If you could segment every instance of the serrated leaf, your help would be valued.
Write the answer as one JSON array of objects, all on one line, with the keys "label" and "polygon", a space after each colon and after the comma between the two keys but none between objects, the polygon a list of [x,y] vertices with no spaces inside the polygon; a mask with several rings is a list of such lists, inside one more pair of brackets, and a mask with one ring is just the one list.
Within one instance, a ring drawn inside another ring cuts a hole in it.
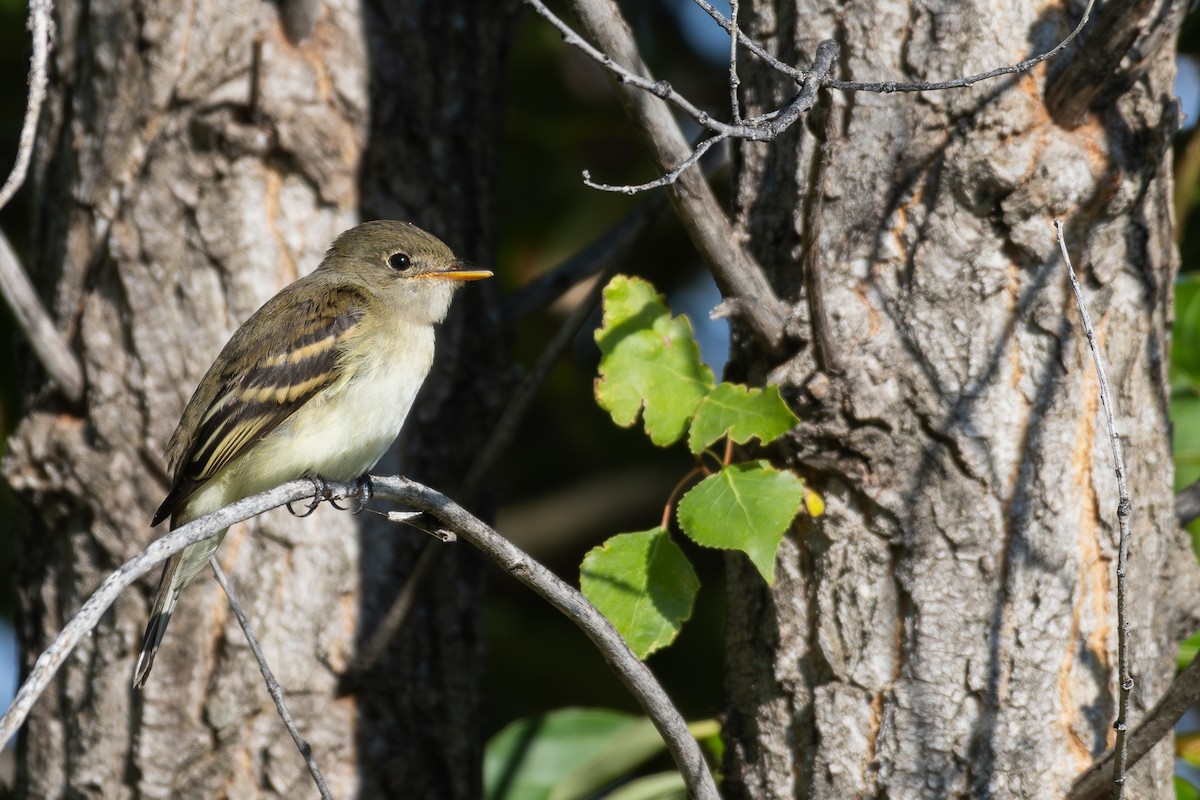
[{"label": "serrated leaf", "polygon": [[575,770],[609,745],[621,741],[642,719],[627,714],[599,709],[564,709],[519,720],[505,727],[489,741],[485,752],[484,771],[485,797],[489,800],[547,800],[554,789]]},{"label": "serrated leaf", "polygon": [[587,554],[581,566],[581,590],[621,634],[637,656],[643,658],[673,641],[683,623],[690,616],[699,581],[687,558],[662,527],[643,532],[618,534]]},{"label": "serrated leaf", "polygon": [[688,492],[679,503],[677,514],[682,530],[700,545],[744,551],[768,583],[773,584],[775,556],[784,533],[796,515],[803,499],[803,482],[792,473],[774,469],[765,461],[729,465],[710,476]]},{"label": "serrated leaf", "polygon": [[698,406],[689,434],[689,447],[693,453],[699,453],[714,442],[726,436],[741,445],[755,437],[765,445],[792,428],[799,420],[784,402],[776,385],[768,386],[764,389],[750,388],[737,384],[723,382],[716,385]]},{"label": "serrated leaf", "polygon": [[713,373],[701,360],[690,322],[685,316],[671,317],[665,303],[648,281],[616,275],[603,292],[603,323],[594,336],[602,354],[595,391],[599,405],[610,413],[615,423],[623,427],[632,427],[641,411],[646,432],[656,445],[667,446],[683,436],[697,407],[713,386]]}]

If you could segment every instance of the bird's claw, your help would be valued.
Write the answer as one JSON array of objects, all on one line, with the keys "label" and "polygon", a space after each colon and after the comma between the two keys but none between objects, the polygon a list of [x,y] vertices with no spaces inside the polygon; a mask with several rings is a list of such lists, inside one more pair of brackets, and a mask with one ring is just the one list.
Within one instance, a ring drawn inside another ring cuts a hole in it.
[{"label": "bird's claw", "polygon": [[310,478],[313,483],[314,491],[311,500],[301,513],[297,512],[292,506],[291,502],[286,504],[288,511],[294,516],[298,518],[304,518],[310,516],[315,510],[322,500],[328,500],[332,503],[332,494],[328,484],[321,476],[314,476]]},{"label": "bird's claw", "polygon": [[356,479],[354,492],[347,497],[353,497],[356,501],[355,505],[343,507],[334,499],[330,497],[330,503],[339,510],[345,511],[349,510],[354,516],[362,513],[373,496],[373,486],[369,474],[363,474]]}]

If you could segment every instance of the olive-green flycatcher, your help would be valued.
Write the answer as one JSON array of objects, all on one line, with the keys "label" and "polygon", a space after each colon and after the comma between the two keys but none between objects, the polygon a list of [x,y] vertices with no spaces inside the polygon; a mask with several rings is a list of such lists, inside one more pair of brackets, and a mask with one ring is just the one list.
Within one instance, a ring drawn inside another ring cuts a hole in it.
[{"label": "olive-green flycatcher", "polygon": [[[337,236],[318,269],[281,290],[237,330],[196,388],[166,449],[174,483],[151,523],[155,525],[170,516],[172,528],[287,481],[305,476],[345,482],[362,476],[378,462],[395,439],[430,368],[434,353],[434,325],[444,318],[459,282],[489,277],[492,272],[467,268],[444,243],[410,223],[372,220]],[[143,687],[180,593],[216,552],[226,532],[186,548],[166,561],[133,677],[134,686]]]}]

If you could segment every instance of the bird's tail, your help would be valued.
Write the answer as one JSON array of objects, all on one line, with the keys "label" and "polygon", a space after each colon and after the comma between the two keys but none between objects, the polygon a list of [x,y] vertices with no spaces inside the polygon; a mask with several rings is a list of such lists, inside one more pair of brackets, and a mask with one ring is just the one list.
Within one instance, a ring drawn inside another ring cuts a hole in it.
[{"label": "bird's tail", "polygon": [[190,546],[168,559],[164,567],[143,639],[140,653],[134,671],[133,686],[140,689],[144,686],[172,614],[183,588],[192,581],[217,550],[225,534],[224,530],[216,535]]},{"label": "bird's tail", "polygon": [[153,665],[154,659],[183,586],[175,587],[175,579],[183,556],[182,552],[171,557],[165,564],[151,612],[151,616],[145,631],[140,653],[134,670],[133,683],[134,688],[142,688]]}]

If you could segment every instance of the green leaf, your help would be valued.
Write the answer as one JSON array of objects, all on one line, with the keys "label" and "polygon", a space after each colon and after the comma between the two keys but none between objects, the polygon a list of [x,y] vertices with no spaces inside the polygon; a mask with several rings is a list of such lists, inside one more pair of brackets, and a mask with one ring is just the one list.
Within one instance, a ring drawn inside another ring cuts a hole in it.
[{"label": "green leaf", "polygon": [[701,360],[690,322],[683,315],[672,318],[663,300],[649,283],[640,279],[616,275],[603,292],[603,324],[594,335],[602,353],[595,390],[598,404],[610,413],[615,423],[623,427],[633,426],[642,408],[646,432],[657,446],[666,446],[678,440],[684,434],[697,407],[713,386],[712,372]]},{"label": "green leaf", "polygon": [[755,437],[765,445],[793,427],[799,420],[783,401],[777,386],[771,385],[764,389],[748,388],[743,385],[721,382],[705,397],[698,407],[689,435],[689,447],[693,453],[699,453],[714,442],[726,436],[741,445]]},{"label": "green leaf", "polygon": [[769,584],[773,583],[775,556],[783,535],[796,515],[803,499],[803,482],[792,473],[774,469],[765,460],[741,464],[733,464],[710,476],[688,492],[679,503],[677,515],[683,531],[699,544],[711,547],[740,550],[746,553]]},{"label": "green leaf", "polygon": [[1174,778],[1174,787],[1177,800],[1200,800],[1200,791],[1188,781],[1177,775]]},{"label": "green leaf", "polygon": [[620,742],[641,723],[642,718],[602,709],[564,709],[559,711],[519,720],[508,725],[490,740],[485,751],[484,772],[485,796],[489,800],[548,800],[554,788],[611,744]]},{"label": "green leaf", "polygon": [[1185,669],[1200,652],[1200,632],[1196,632],[1179,644],[1176,666],[1178,670]]},{"label": "green leaf", "polygon": [[581,566],[581,590],[621,634],[637,656],[643,658],[673,641],[684,621],[691,615],[693,601],[700,584],[691,564],[663,527],[643,532],[618,534],[587,554]]},{"label": "green leaf", "polygon": [[1175,322],[1173,328],[1170,362],[1174,374],[1172,384],[1178,386],[1181,379],[1185,387],[1189,385],[1194,389],[1200,385],[1200,277],[1185,273],[1175,283]]},{"label": "green leaf", "polygon": [[681,775],[677,772],[664,772],[635,779],[609,794],[605,796],[605,800],[687,800],[687,794],[686,785]]},{"label": "green leaf", "polygon": [[633,720],[623,728],[587,761],[580,765],[558,784],[549,795],[548,800],[579,800],[595,795],[598,791],[624,777],[641,765],[666,750],[666,746],[660,734],[648,718],[640,717]]}]

